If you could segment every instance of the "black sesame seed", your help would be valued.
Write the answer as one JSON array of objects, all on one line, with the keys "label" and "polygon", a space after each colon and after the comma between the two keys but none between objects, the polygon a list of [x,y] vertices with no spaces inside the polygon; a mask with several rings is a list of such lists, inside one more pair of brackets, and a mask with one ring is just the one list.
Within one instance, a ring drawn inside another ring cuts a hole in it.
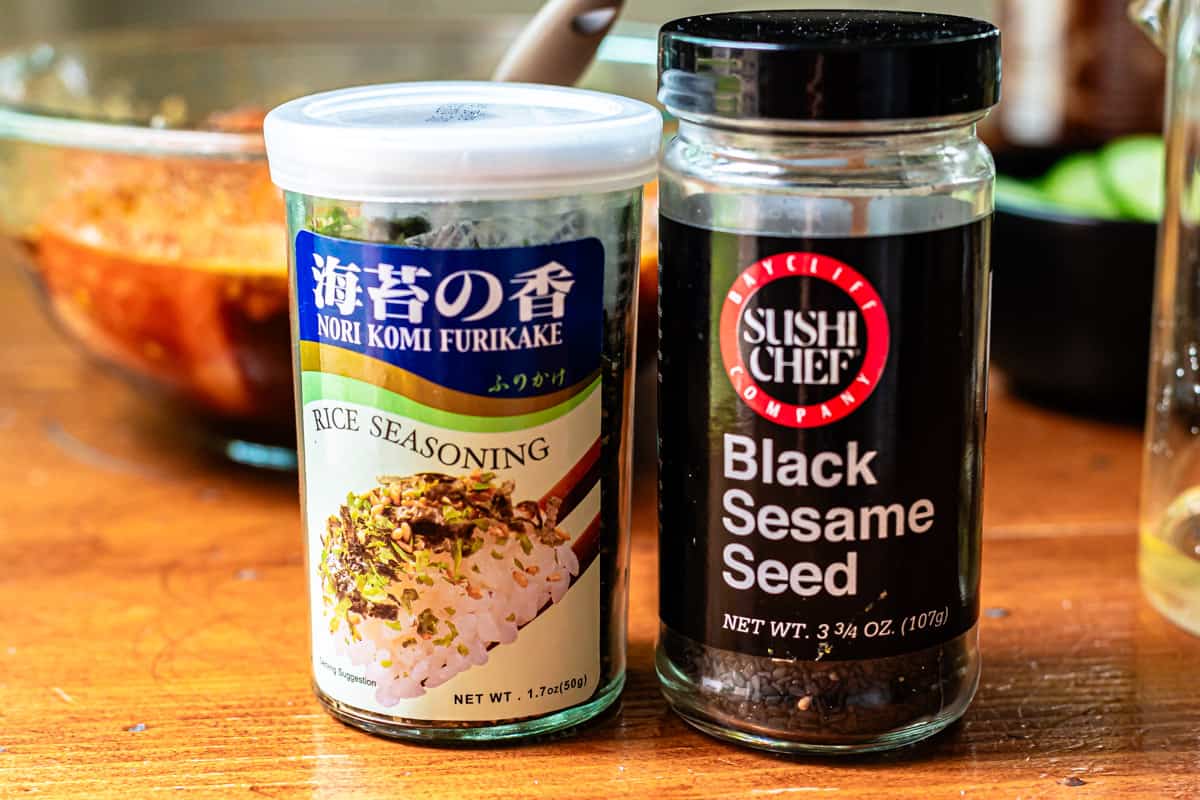
[{"label": "black sesame seed", "polygon": [[665,656],[691,687],[697,702],[715,719],[729,718],[732,727],[745,729],[747,721],[766,729],[767,734],[803,737],[807,742],[835,742],[841,737],[857,737],[886,734],[940,713],[947,702],[961,694],[968,679],[970,658],[966,637],[916,653],[877,659],[840,662],[799,661],[783,663],[776,659],[733,653],[702,645],[664,628],[660,642]]}]

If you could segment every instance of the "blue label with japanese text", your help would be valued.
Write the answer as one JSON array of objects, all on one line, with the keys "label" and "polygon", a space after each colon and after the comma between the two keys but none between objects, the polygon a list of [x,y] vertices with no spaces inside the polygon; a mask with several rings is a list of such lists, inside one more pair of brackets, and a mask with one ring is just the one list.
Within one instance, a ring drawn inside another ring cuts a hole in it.
[{"label": "blue label with japanese text", "polygon": [[296,237],[296,273],[300,340],[341,348],[381,361],[448,389],[491,398],[527,398],[556,393],[594,377],[599,366],[603,331],[603,246],[594,238],[547,245],[491,249],[436,250],[345,240],[302,231]]},{"label": "blue label with japanese text", "polygon": [[351,241],[300,231],[295,240],[294,269],[297,309],[299,422],[314,678],[322,694],[352,708],[395,719],[466,723],[477,727],[549,714],[589,701],[602,687],[601,541],[605,447],[619,447],[619,437],[604,436],[604,248],[596,237],[539,246],[481,249],[428,249]]}]

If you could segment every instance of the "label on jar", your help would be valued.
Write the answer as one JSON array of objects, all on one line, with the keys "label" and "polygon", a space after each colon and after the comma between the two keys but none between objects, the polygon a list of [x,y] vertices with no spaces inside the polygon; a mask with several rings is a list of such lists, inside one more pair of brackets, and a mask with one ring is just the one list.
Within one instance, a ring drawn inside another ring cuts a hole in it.
[{"label": "label on jar", "polygon": [[660,473],[660,599],[662,622],[677,632],[709,646],[759,656],[806,660],[868,659],[908,653],[944,643],[968,631],[977,621],[982,436],[984,421],[989,276],[984,262],[990,221],[936,231],[886,237],[799,239],[757,237],[700,229],[664,217],[661,222]]},{"label": "label on jar", "polygon": [[595,238],[542,246],[463,250],[420,249],[335,239],[302,230],[295,241],[302,460],[313,629],[313,669],[322,693],[358,709],[416,721],[500,721],[543,715],[586,701],[595,693],[600,674],[600,565],[599,549],[603,245]]}]

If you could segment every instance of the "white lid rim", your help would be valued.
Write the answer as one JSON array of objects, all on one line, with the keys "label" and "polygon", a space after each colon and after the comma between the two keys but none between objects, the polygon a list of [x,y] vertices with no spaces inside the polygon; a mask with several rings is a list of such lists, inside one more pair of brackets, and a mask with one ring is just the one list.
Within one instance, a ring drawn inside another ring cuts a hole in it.
[{"label": "white lid rim", "polygon": [[291,174],[281,174],[272,168],[272,181],[283,191],[315,198],[354,203],[427,203],[509,200],[518,201],[596,195],[642,188],[657,177],[657,161],[641,169],[591,177],[570,176],[548,176],[545,180],[536,182],[526,179],[510,182],[498,180],[484,184],[450,187],[440,183],[397,182],[392,190],[380,192],[371,184],[356,186],[350,183],[332,184]]},{"label": "white lid rim", "polygon": [[[434,152],[447,150],[459,143],[466,143],[479,137],[478,131],[452,129],[439,131],[436,138],[428,134],[418,136],[402,131],[392,132],[346,128],[306,126],[291,120],[272,121],[271,137],[281,137],[302,130],[307,137],[324,141],[339,140],[343,143],[379,144],[385,143]],[[662,127],[661,115],[656,112],[654,118],[588,121],[557,123],[554,128],[565,135],[628,133],[631,128],[642,127],[648,129]],[[542,129],[538,126],[528,125],[487,132],[492,141],[524,142],[531,135]]]}]

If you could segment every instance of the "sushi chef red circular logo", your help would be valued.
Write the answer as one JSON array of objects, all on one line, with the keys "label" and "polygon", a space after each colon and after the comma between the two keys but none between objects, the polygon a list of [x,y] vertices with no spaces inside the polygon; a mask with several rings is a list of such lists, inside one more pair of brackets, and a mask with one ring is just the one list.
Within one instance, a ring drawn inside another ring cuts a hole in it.
[{"label": "sushi chef red circular logo", "polygon": [[839,260],[819,254],[798,252],[775,255],[750,265],[735,280],[725,298],[720,321],[721,351],[726,372],[740,399],[764,419],[793,428],[815,428],[839,421],[856,411],[877,388],[889,354],[890,330],[886,309],[877,291],[860,273]]}]

